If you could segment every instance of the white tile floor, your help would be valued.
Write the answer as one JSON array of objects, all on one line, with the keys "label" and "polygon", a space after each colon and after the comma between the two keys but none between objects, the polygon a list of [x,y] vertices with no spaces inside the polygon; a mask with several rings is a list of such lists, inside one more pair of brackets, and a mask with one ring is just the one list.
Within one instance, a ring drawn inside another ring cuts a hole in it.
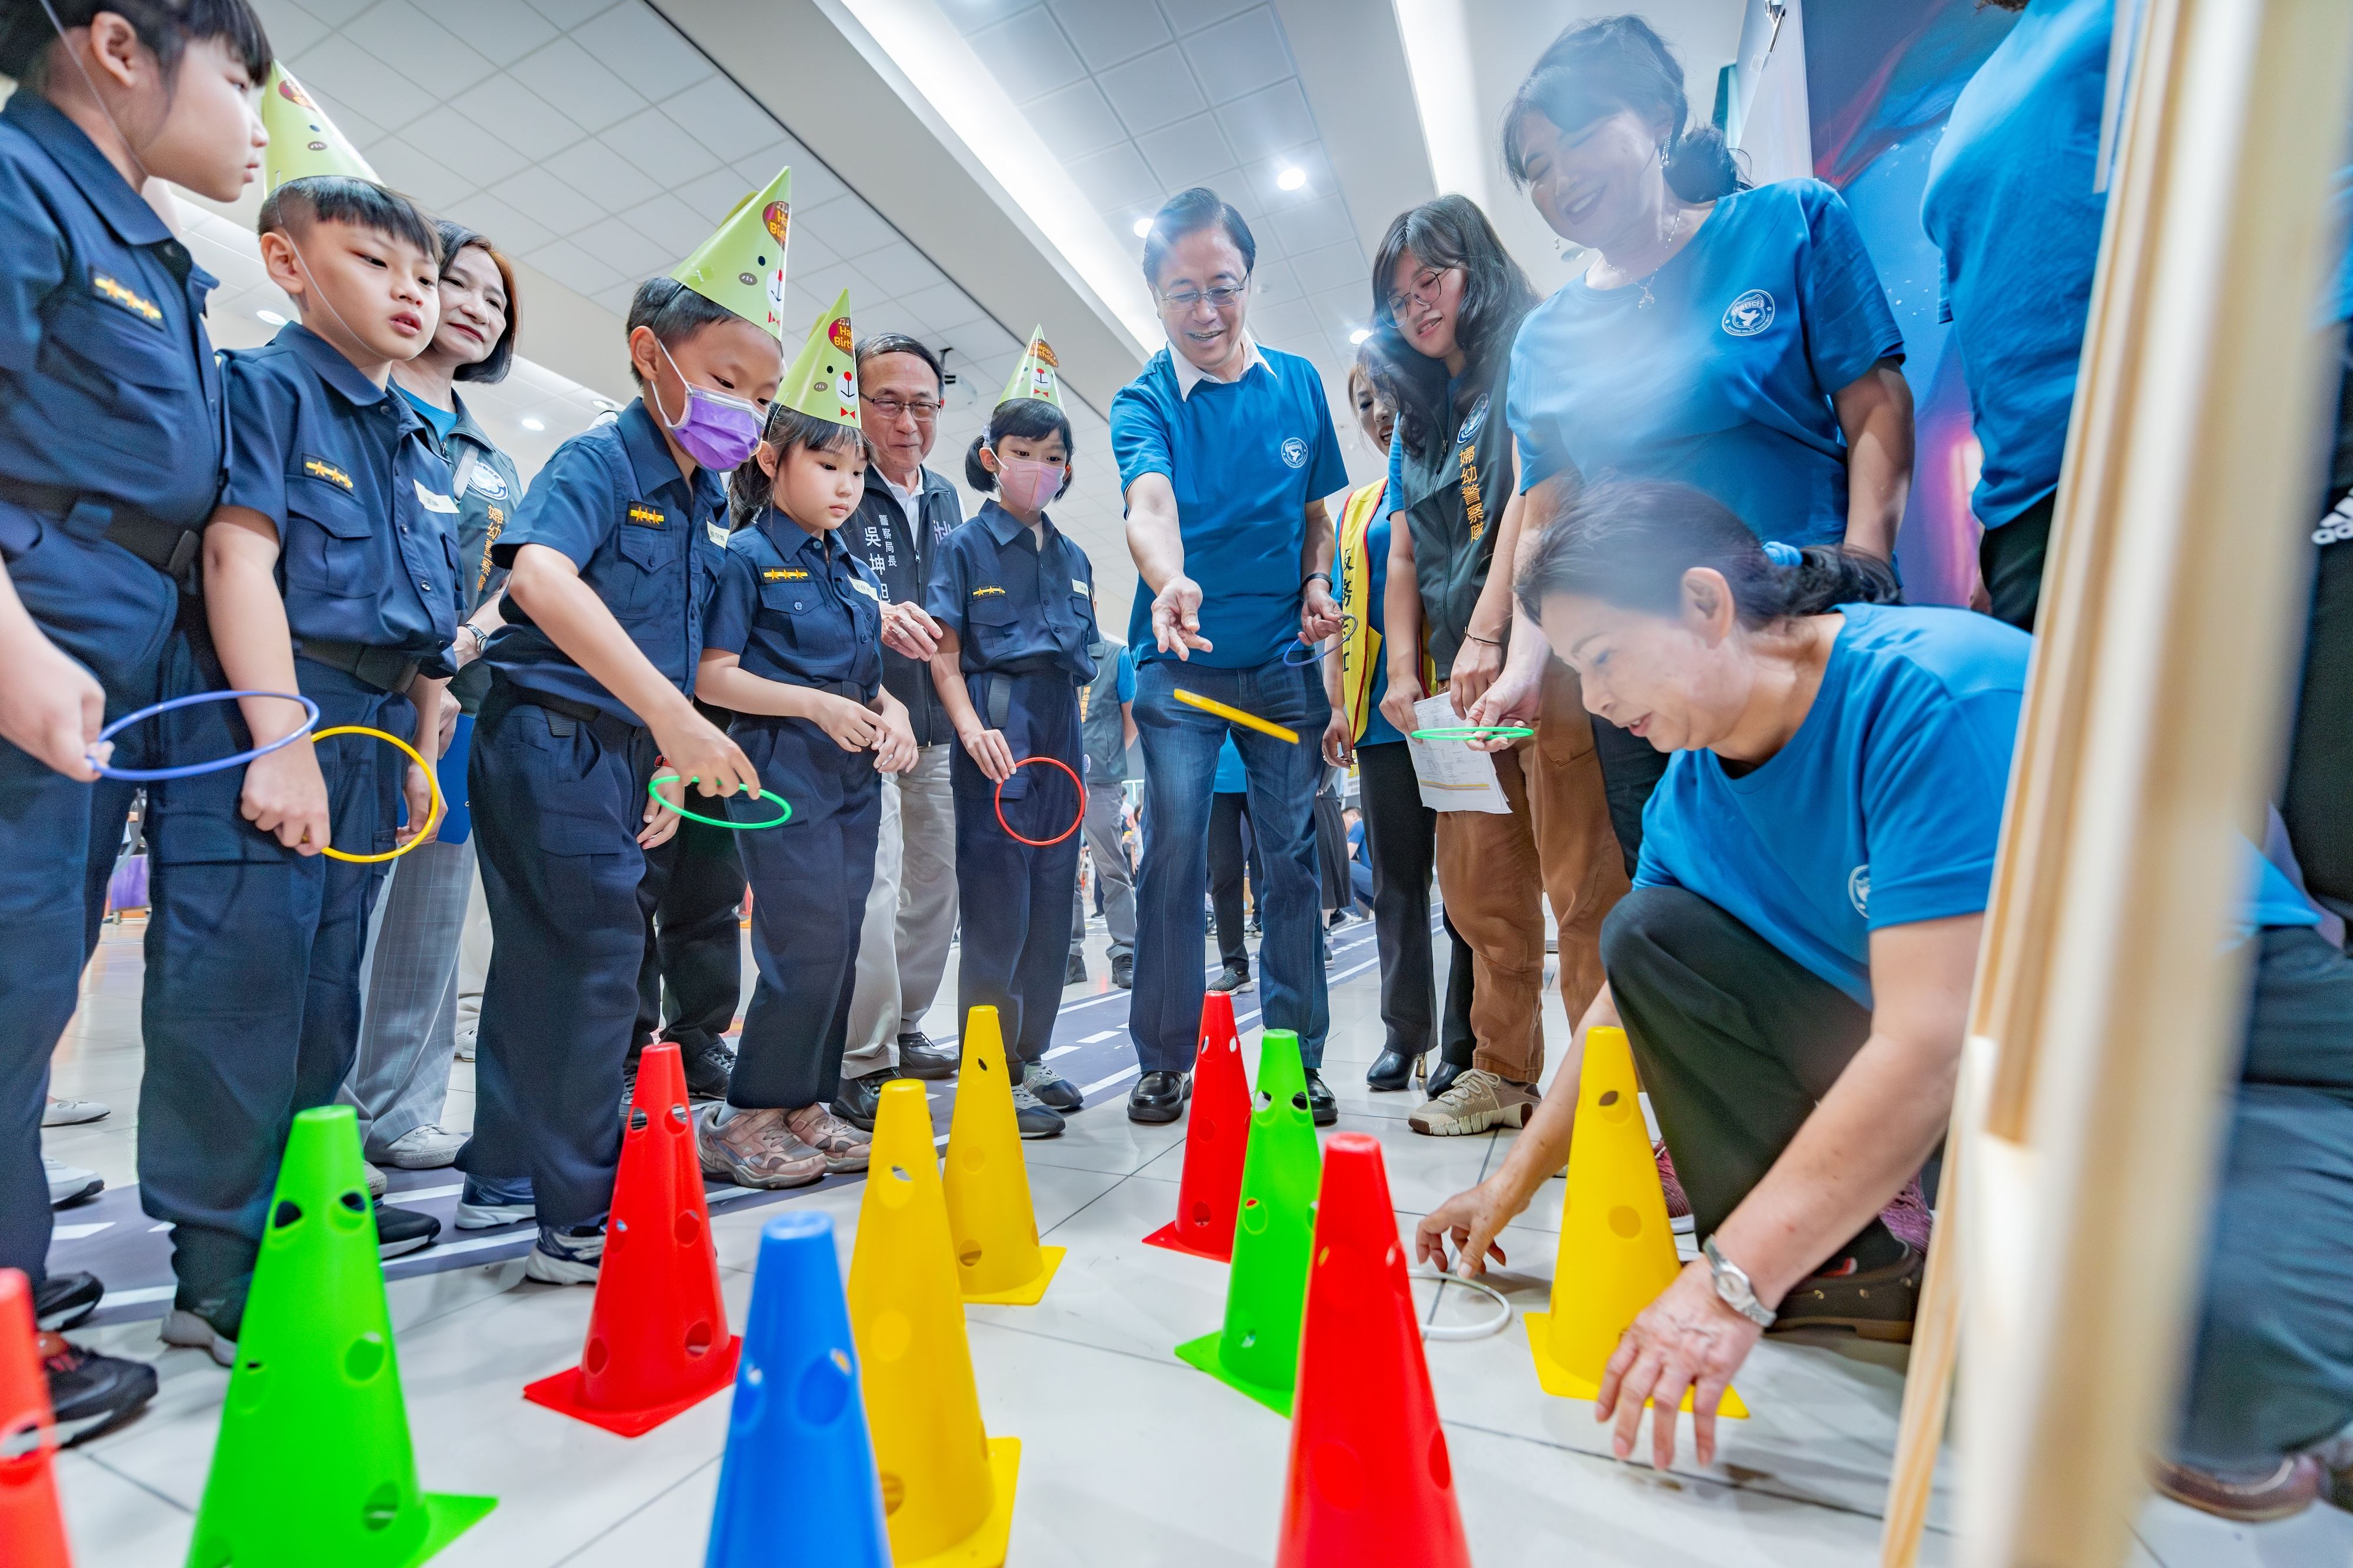
[{"label": "white tile floor", "polygon": [[[1115,1101],[1080,1115],[1061,1140],[1026,1145],[1040,1231],[1071,1255],[1039,1307],[968,1309],[971,1348],[989,1430],[1025,1441],[1010,1561],[1018,1564],[1207,1568],[1271,1563],[1277,1542],[1288,1429],[1282,1420],[1176,1360],[1170,1347],[1219,1324],[1226,1270],[1139,1243],[1172,1213],[1184,1129],[1134,1126]],[[1611,1459],[1588,1405],[1542,1395],[1517,1322],[1498,1337],[1428,1348],[1473,1556],[1490,1565],[1562,1562],[1679,1565],[1873,1563],[1900,1394],[1904,1352],[1834,1342],[1764,1344],[1739,1382],[1754,1418],[1727,1426],[1718,1465],[1664,1475]],[[448,1565],[661,1567],[701,1563],[726,1426],[726,1398],[714,1398],[644,1437],[627,1441],[522,1401],[520,1385],[576,1359],[592,1295],[520,1283],[520,1264],[506,1263],[395,1282],[390,1291],[409,1416],[427,1487],[497,1495],[500,1508],[436,1561]],[[152,1322],[98,1330],[99,1348],[157,1360],[164,1392],[132,1426],[59,1457],[58,1470],[81,1568],[146,1568],[183,1558],[227,1376],[194,1351],[162,1351]],[[57,1066],[55,1092],[109,1100],[107,1121],[48,1134],[47,1151],[125,1185],[134,1179],[139,963],[136,928],[111,931]],[[1341,1126],[1381,1139],[1401,1226],[1493,1166],[1504,1134],[1461,1140],[1419,1139],[1404,1126],[1409,1097],[1365,1092],[1360,1073],[1380,1043],[1373,973],[1337,986],[1326,1074],[1342,1100]],[[2353,1562],[2353,1518],[2325,1508],[2280,1525],[2247,1531],[2158,1503],[2143,1513],[2128,1568],[2344,1568]],[[1504,1237],[1513,1266],[1496,1278],[1517,1311],[1545,1304],[1556,1242],[1557,1188]],[[712,1226],[732,1310],[747,1302],[758,1229],[772,1207],[719,1215]],[[848,1185],[791,1200],[831,1213],[846,1270],[862,1188]],[[1924,1561],[1950,1562],[1948,1478],[1940,1478]],[[459,1066],[447,1121],[460,1129],[471,1120],[470,1069]],[[1548,1031],[1564,1029],[1556,995],[1547,1003]]]}]

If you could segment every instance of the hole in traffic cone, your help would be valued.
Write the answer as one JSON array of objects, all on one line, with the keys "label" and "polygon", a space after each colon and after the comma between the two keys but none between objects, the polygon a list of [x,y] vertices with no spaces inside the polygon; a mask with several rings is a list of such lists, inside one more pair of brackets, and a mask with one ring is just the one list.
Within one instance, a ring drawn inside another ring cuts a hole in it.
[{"label": "hole in traffic cone", "polygon": [[1042,1298],[1064,1256],[1065,1248],[1039,1247],[997,1010],[989,1005],[971,1009],[963,1034],[963,1064],[972,1074],[961,1079],[950,1126],[944,1193],[964,1300],[1008,1305],[1034,1305]]},{"label": "hole in traffic cone", "polygon": [[1231,1260],[1252,1100],[1243,1072],[1230,994],[1212,993],[1205,995],[1199,1041],[1195,1063],[1186,1149],[1176,1219],[1144,1238],[1145,1243],[1223,1262]]}]

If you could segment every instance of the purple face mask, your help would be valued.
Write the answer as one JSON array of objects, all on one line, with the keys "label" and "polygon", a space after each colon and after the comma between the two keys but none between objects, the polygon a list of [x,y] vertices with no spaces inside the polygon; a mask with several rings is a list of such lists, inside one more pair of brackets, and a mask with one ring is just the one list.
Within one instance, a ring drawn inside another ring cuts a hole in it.
[{"label": "purple face mask", "polygon": [[[686,387],[684,413],[670,424],[670,434],[682,450],[702,467],[715,470],[733,470],[749,458],[761,437],[762,416],[754,403],[688,383],[665,347],[657,340],[665,358]],[[670,417],[668,409],[659,405],[659,385],[653,388],[658,408],[667,421]]]}]

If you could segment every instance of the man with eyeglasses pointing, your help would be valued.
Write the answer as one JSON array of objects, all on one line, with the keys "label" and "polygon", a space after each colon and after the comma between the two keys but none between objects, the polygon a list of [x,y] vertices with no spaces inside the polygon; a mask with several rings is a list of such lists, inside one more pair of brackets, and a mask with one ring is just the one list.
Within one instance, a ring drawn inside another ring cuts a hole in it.
[{"label": "man with eyeglasses pointing", "polygon": [[1334,530],[1321,498],[1345,487],[1345,474],[1321,378],[1309,361],[1258,346],[1244,327],[1255,243],[1241,216],[1208,189],[1176,195],[1153,219],[1142,258],[1169,343],[1113,398],[1108,424],[1127,507],[1127,538],[1142,580],[1127,635],[1139,664],[1133,710],[1145,760],[1145,822],[1130,1026],[1142,1072],[1128,1099],[1132,1120],[1162,1124],[1183,1115],[1204,992],[1206,843],[1218,754],[1229,732],[1244,763],[1250,816],[1266,876],[1260,970],[1265,1026],[1297,1033],[1315,1122],[1329,1125],[1337,1110],[1319,1074],[1328,1015],[1312,810],[1324,760],[1315,743],[1294,744],[1174,700],[1177,688],[1312,737],[1324,733],[1331,709],[1314,660],[1286,661],[1284,650],[1324,642],[1342,627],[1332,591]]}]

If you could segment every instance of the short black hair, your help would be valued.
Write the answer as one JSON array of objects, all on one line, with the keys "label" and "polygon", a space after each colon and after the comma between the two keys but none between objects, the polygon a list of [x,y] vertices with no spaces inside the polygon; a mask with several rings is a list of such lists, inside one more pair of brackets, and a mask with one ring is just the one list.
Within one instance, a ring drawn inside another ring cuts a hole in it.
[{"label": "short black hair", "polygon": [[[626,332],[631,336],[638,327],[648,327],[666,348],[685,342],[704,328],[744,318],[668,275],[645,279],[637,288],[627,317]],[[632,378],[642,386],[644,379],[631,362]]]},{"label": "short black hair", "polygon": [[[794,449],[847,452],[854,449],[864,462],[872,463],[875,450],[860,427],[806,414],[779,401],[770,404],[761,438],[781,460]],[[727,500],[732,530],[743,526],[772,502],[775,480],[760,467],[756,451],[729,476]]]},{"label": "short black hair", "polygon": [[[1038,440],[1057,435],[1062,439],[1067,458],[1076,454],[1071,423],[1060,406],[1042,399],[1025,397],[1006,400],[996,406],[985,433],[976,437],[965,457],[965,478],[974,488],[985,493],[997,489],[998,479],[980,462],[980,452],[1006,436]],[[1071,476],[1066,472],[1054,498],[1058,500],[1069,489]]]},{"label": "short black hair", "polygon": [[100,11],[122,16],[170,79],[189,44],[220,37],[244,66],[253,85],[260,87],[273,62],[273,52],[262,23],[248,0],[49,0],[46,9],[41,0],[0,0],[0,72],[37,93],[46,90],[48,46],[60,38],[60,30],[89,26]]},{"label": "short black hair", "polygon": [[479,248],[489,258],[499,273],[507,299],[505,329],[484,360],[459,367],[453,376],[458,381],[495,384],[504,379],[512,366],[519,329],[519,311],[512,262],[499,247],[484,235],[451,220],[440,219],[437,224],[442,266],[445,270],[463,249]]},{"label": "short black hair", "polygon": [[1196,186],[1170,197],[1155,214],[1145,239],[1142,266],[1148,285],[1157,291],[1160,270],[1169,249],[1184,237],[1220,225],[1243,258],[1246,274],[1255,268],[1255,240],[1241,214],[1208,187]]},{"label": "short black hair", "polygon": [[348,175],[313,175],[286,181],[264,199],[257,223],[257,234],[278,232],[297,238],[295,231],[321,222],[361,227],[411,245],[438,264],[445,253],[436,220],[409,197],[374,182]]},{"label": "short black hair", "polygon": [[860,340],[855,345],[854,355],[862,383],[865,363],[871,359],[891,353],[908,353],[922,360],[933,371],[944,397],[945,380],[944,363],[939,353],[913,337],[903,333],[884,332],[871,335]]}]

